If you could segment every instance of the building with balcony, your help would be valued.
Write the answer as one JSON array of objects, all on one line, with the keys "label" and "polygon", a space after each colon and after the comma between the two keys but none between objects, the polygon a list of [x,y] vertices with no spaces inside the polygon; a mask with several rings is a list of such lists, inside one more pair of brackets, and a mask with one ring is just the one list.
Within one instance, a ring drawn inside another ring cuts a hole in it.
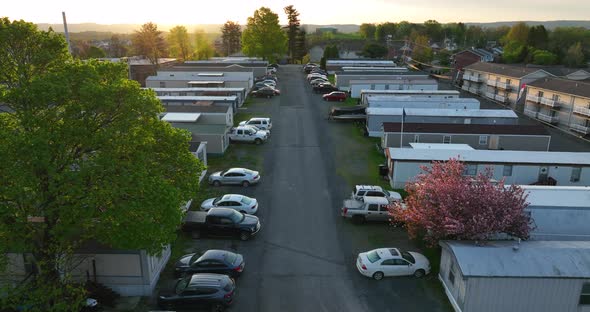
[{"label": "building with balcony", "polygon": [[580,81],[550,77],[532,82],[527,85],[527,92],[524,113],[530,117],[535,118],[544,122],[553,124],[565,130],[570,131],[578,135],[586,136],[590,134],[590,83]]},{"label": "building with balcony", "polygon": [[512,108],[522,112],[524,106],[521,102],[519,95],[520,89],[525,85],[542,78],[554,76],[541,68],[531,68],[522,66],[481,62],[478,62],[464,67],[463,80],[463,89],[474,94],[480,94],[494,101],[508,105]]}]

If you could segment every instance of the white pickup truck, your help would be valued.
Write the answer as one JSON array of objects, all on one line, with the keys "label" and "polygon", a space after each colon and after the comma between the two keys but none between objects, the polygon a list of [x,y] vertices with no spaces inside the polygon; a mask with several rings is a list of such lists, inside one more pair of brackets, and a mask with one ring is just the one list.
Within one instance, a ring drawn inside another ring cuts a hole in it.
[{"label": "white pickup truck", "polygon": [[231,129],[229,135],[228,134],[230,141],[251,142],[256,144],[260,144],[268,140],[269,136],[269,131],[261,130],[251,126],[239,126]]},{"label": "white pickup truck", "polygon": [[368,221],[389,221],[390,217],[388,213],[388,207],[391,203],[386,197],[365,196],[360,199],[350,199],[344,200],[343,207],[341,210],[341,215],[346,218],[350,218],[355,223],[359,224]]}]

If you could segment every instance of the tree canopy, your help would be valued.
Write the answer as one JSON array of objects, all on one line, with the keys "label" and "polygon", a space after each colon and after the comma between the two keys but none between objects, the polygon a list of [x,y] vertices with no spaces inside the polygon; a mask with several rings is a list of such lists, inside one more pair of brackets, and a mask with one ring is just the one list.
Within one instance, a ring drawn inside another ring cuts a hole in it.
[{"label": "tree canopy", "polygon": [[405,222],[410,236],[414,238],[423,237],[431,245],[435,245],[441,240],[445,239],[468,240],[485,240],[496,234],[503,233],[526,239],[532,227],[530,217],[523,211],[527,207],[526,196],[523,190],[517,185],[505,186],[503,181],[496,183],[491,180],[492,172],[488,170],[473,177],[464,175],[465,165],[457,160],[453,159],[446,162],[434,162],[431,167],[422,167],[423,172],[417,176],[414,182],[407,185],[406,190],[409,194],[405,200],[406,208],[398,204],[389,211],[395,220]]},{"label": "tree canopy", "polygon": [[279,23],[278,15],[266,7],[261,7],[254,12],[253,16],[249,17],[246,28],[243,32],[242,37],[242,48],[244,53],[249,56],[261,57],[266,60],[275,61],[287,52],[287,38]]},{"label": "tree canopy", "polygon": [[242,34],[241,27],[237,22],[227,21],[222,27],[221,32],[222,30],[222,37],[221,35],[223,48],[222,54],[229,55],[241,51],[241,38]]},{"label": "tree canopy", "polygon": [[372,40],[375,38],[376,29],[377,29],[376,25],[371,23],[364,23],[360,25],[359,32],[363,38],[367,39]]},{"label": "tree canopy", "polygon": [[211,42],[207,37],[203,30],[195,30],[194,40],[195,44],[194,45],[194,58],[198,60],[205,60],[211,58],[215,52]]},{"label": "tree canopy", "polygon": [[190,59],[193,51],[188,32],[185,26],[180,25],[172,28],[169,33],[167,39],[168,44],[171,56],[182,60],[186,60]]},{"label": "tree canopy", "polygon": [[377,43],[372,42],[365,45],[362,51],[362,56],[366,57],[373,59],[386,57],[388,53],[388,49],[384,45]]},{"label": "tree canopy", "polygon": [[299,12],[295,9],[293,5],[289,5],[284,7],[284,11],[287,16],[288,24],[286,28],[287,32],[288,46],[288,50],[290,62],[293,63],[295,59],[297,52],[296,50],[297,46],[297,37],[300,31],[300,27]]},{"label": "tree canopy", "polygon": [[163,36],[162,32],[158,30],[157,25],[151,22],[149,22],[140,26],[140,29],[135,32],[132,38],[132,43],[135,53],[145,56],[152,64],[157,65],[158,63],[158,59],[167,55],[167,49],[168,49],[166,41]]}]

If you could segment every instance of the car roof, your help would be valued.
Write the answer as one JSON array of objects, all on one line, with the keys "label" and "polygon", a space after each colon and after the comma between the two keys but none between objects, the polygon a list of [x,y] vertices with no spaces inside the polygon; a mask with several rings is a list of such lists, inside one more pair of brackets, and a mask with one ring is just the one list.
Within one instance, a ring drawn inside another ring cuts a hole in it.
[{"label": "car roof", "polygon": [[225,275],[220,274],[208,273],[199,273],[197,274],[193,274],[190,279],[189,286],[201,286],[216,287],[220,287],[224,286],[229,281],[229,277]]},{"label": "car roof", "polygon": [[222,196],[222,200],[225,201],[232,200],[239,201],[244,197],[243,195],[235,194],[226,194]]},{"label": "car roof", "polygon": [[372,250],[377,252],[381,258],[390,259],[397,258],[401,258],[401,253],[398,248],[380,248],[378,249]]},{"label": "car roof", "polygon": [[246,173],[246,169],[244,168],[239,168],[235,167],[237,168],[230,168],[226,171],[229,172],[235,172]]},{"label": "car roof", "polygon": [[356,185],[355,187],[356,191],[363,190],[384,191],[383,190],[383,188],[379,186],[369,185]]},{"label": "car roof", "polygon": [[228,216],[234,214],[235,210],[228,208],[211,208],[207,213],[207,215],[218,216],[216,217],[224,216]]},{"label": "car roof", "polygon": [[384,197],[372,196],[363,196],[363,202],[370,204],[378,204],[385,205],[389,204],[389,200]]},{"label": "car roof", "polygon": [[230,254],[234,254],[235,253],[229,251],[212,249],[213,250],[208,250],[199,257],[199,260],[225,260],[228,255]]},{"label": "car roof", "polygon": [[267,117],[252,117],[254,118],[250,118],[249,121],[260,120],[265,120],[269,121],[271,119]]}]

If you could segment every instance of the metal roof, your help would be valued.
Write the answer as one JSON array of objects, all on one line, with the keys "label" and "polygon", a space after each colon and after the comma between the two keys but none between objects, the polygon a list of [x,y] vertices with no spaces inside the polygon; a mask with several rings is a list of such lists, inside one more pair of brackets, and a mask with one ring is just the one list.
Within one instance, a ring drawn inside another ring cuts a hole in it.
[{"label": "metal roof", "polygon": [[162,118],[163,121],[172,122],[196,122],[202,114],[198,113],[166,113]]},{"label": "metal roof", "polygon": [[521,185],[520,187],[526,191],[524,192],[528,195],[527,200],[530,206],[570,207],[586,208],[590,211],[590,187],[586,186],[543,186]]},{"label": "metal roof", "polygon": [[361,94],[371,95],[372,94],[385,95],[383,96],[394,95],[460,95],[460,92],[455,90],[361,90]]},{"label": "metal roof", "polygon": [[143,88],[146,89],[150,89],[156,92],[201,92],[199,91],[208,92],[216,92],[225,91],[230,92],[245,91],[245,88],[217,88],[195,87],[186,87],[184,88]]},{"label": "metal roof", "polygon": [[439,244],[444,248],[450,250],[454,256],[463,276],[496,277],[525,277],[536,278],[540,277],[559,278],[590,278],[590,241],[524,241],[519,244],[515,241],[485,241],[481,247],[472,242],[462,241],[444,241]]},{"label": "metal roof", "polygon": [[235,101],[237,100],[237,96],[156,96],[162,101]]},{"label": "metal roof", "polygon": [[438,85],[437,81],[433,79],[425,79],[421,77],[415,77],[409,76],[411,77],[401,77],[398,79],[383,79],[351,80],[349,82],[350,85],[357,84],[364,84],[368,83],[373,84],[414,84],[433,85]]},{"label": "metal roof", "polygon": [[404,108],[393,108],[369,107],[366,110],[367,115],[381,115],[402,116],[402,110],[405,110],[405,114],[408,116],[428,116],[451,117],[482,118],[519,118],[514,111],[506,109],[485,109],[481,110],[471,109],[438,109]]},{"label": "metal roof", "polygon": [[389,148],[389,157],[394,160],[423,162],[440,161],[447,161],[452,158],[465,162],[484,163],[499,163],[516,164],[520,163],[537,164],[563,164],[583,166],[590,166],[590,153],[574,152],[553,152],[531,151],[493,150],[476,150],[438,149],[434,150],[424,149],[402,148]]},{"label": "metal roof", "polygon": [[496,74],[504,76],[517,78],[521,78],[535,72],[543,70],[540,68],[530,68],[522,66],[514,65],[502,64],[483,62],[479,62],[469,65],[464,68],[466,70],[471,70],[480,72]]},{"label": "metal roof", "polygon": [[474,150],[474,148],[473,148],[467,144],[451,144],[431,143],[409,143],[410,146],[415,149],[440,149],[444,150],[448,149],[461,150]]},{"label": "metal roof", "polygon": [[[426,123],[405,123],[404,125],[404,132],[411,133],[424,133],[459,134],[493,134],[516,135],[538,135],[549,136],[549,134],[543,125],[511,125],[497,124],[493,125],[475,124],[448,124]],[[399,133],[401,130],[401,122],[384,122],[383,125],[384,132]]]}]

